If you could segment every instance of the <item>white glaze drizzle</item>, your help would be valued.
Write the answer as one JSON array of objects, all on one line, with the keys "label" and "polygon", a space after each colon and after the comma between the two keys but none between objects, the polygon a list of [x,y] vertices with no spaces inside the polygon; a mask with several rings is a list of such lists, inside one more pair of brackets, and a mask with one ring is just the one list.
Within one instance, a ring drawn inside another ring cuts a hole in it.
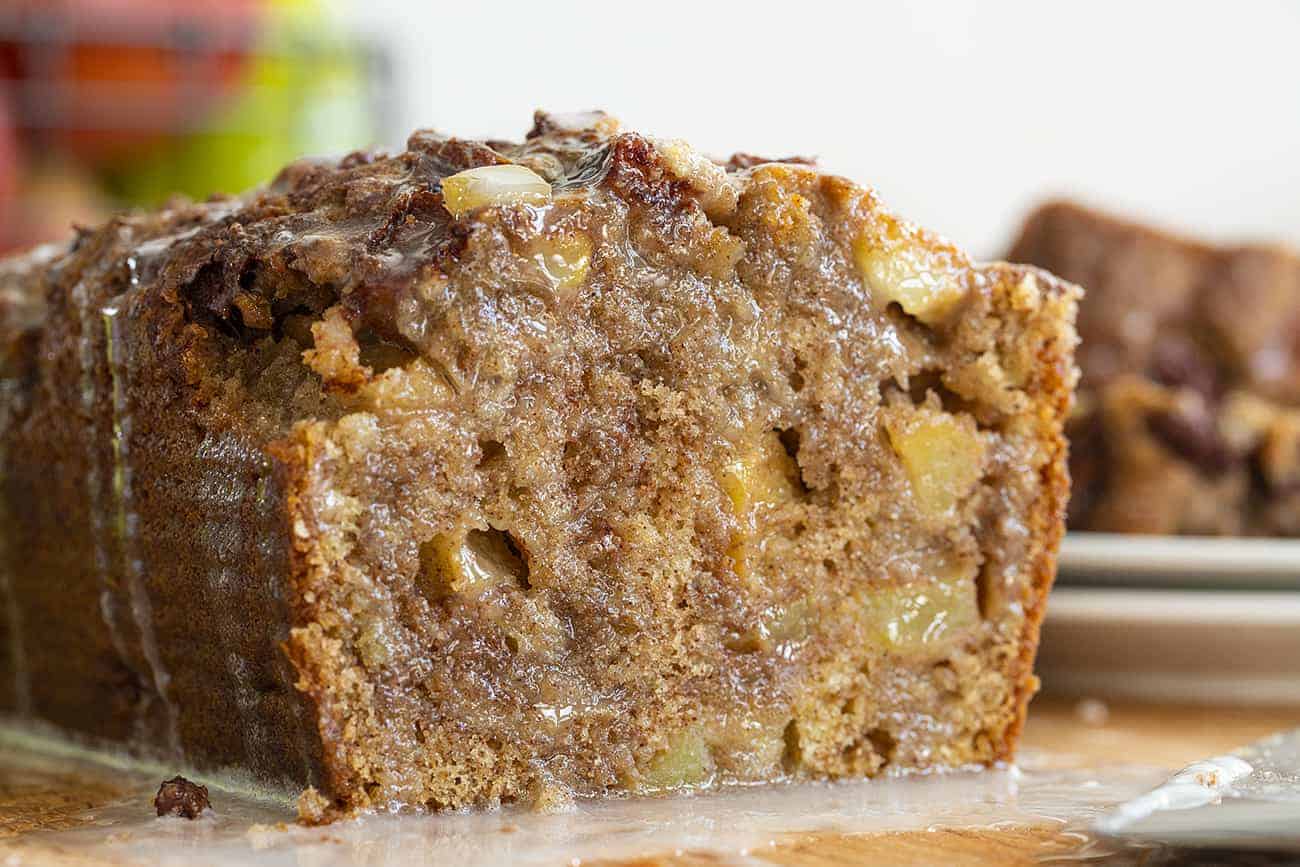
[{"label": "white glaze drizzle", "polygon": [[105,354],[111,385],[112,422],[111,437],[113,459],[112,486],[114,503],[113,528],[120,544],[132,615],[139,634],[141,652],[149,667],[155,690],[164,708],[166,723],[164,732],[169,750],[177,756],[182,755],[177,708],[169,695],[170,677],[161,658],[154,626],[152,608],[137,547],[139,517],[134,508],[129,444],[132,424],[129,402],[130,359],[122,357],[127,346],[121,331],[128,317],[120,316],[124,309],[119,305],[130,300],[128,295],[117,299],[118,304],[103,307],[100,312],[104,328]]},{"label": "white glaze drizzle", "polygon": [[[100,613],[107,629],[112,647],[124,665],[129,665],[129,657],[124,637],[118,621],[117,604],[111,582],[110,558],[105,541],[106,528],[100,493],[100,469],[98,460],[90,460],[85,479],[90,527],[93,547],[93,567],[100,580]],[[88,429],[88,440],[92,443],[101,442],[97,409],[98,391],[96,374],[97,368],[97,354],[93,336],[96,332],[86,280],[81,280],[72,289],[71,298],[78,311],[80,330],[78,344],[80,375],[80,395]]]}]

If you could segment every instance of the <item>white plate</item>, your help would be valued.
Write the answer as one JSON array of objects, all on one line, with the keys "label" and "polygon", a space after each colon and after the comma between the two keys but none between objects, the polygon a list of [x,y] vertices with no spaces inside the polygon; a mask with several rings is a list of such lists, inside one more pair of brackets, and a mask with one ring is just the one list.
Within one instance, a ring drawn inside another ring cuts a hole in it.
[{"label": "white plate", "polygon": [[1146,536],[1071,532],[1065,536],[1059,558],[1059,581],[1063,584],[1115,585],[1137,587],[1178,587],[1286,589],[1300,590],[1300,539],[1282,539]]},{"label": "white plate", "polygon": [[1224,705],[1236,703],[1300,705],[1300,594],[1293,592],[1258,591],[1085,588],[1064,586],[1054,590],[1049,601],[1037,668],[1047,691],[1070,695],[1138,699],[1149,701],[1191,701]]}]

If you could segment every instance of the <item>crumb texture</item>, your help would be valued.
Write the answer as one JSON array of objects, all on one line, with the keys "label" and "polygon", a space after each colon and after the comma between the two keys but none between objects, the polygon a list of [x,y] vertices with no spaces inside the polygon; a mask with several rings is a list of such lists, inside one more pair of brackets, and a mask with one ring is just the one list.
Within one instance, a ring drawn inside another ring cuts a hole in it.
[{"label": "crumb texture", "polygon": [[[1062,428],[1073,385],[1075,287],[1031,267],[975,264],[953,246],[890,215],[871,192],[796,160],[709,160],[682,142],[652,141],[598,115],[540,115],[524,143],[474,142],[417,131],[403,152],[296,164],[249,196],[121,218],[8,280],[16,297],[45,299],[43,315],[2,320],[16,360],[4,381],[20,395],[4,428],[6,504],[37,503],[6,538],[9,659],[24,659],[6,706],[94,736],[297,781],[307,821],[373,808],[484,806],[513,800],[559,810],[574,797],[787,778],[822,778],[991,763],[1011,755],[1034,683],[1032,662],[1067,497]],[[92,697],[112,710],[92,723],[83,714]],[[91,671],[106,684],[96,697],[82,692]],[[66,622],[42,637],[29,624]],[[31,464],[61,467],[51,480]]]}]

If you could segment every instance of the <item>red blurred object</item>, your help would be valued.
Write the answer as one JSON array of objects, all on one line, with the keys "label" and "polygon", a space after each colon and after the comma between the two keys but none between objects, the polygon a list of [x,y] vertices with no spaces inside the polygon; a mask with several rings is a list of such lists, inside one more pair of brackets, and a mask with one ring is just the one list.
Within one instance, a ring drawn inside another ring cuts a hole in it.
[{"label": "red blurred object", "polygon": [[17,183],[19,149],[7,93],[0,93],[0,201],[8,200],[15,194]]},{"label": "red blurred object", "polygon": [[25,139],[70,152],[79,159],[96,162],[143,148],[199,125],[216,104],[234,88],[254,46],[258,19],[264,3],[257,0],[224,0],[220,2],[167,2],[163,0],[18,0],[0,8],[0,73],[8,91],[15,124]]},{"label": "red blurred object", "polygon": [[0,248],[7,246],[7,239],[14,237],[16,216],[15,202],[17,194],[18,166],[18,145],[13,124],[7,93],[0,93]]}]

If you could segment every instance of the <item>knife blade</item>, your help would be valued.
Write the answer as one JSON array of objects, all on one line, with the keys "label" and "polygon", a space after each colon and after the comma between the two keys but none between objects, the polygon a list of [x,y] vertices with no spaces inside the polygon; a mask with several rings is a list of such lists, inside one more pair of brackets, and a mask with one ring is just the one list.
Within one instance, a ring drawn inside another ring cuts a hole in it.
[{"label": "knife blade", "polygon": [[1120,805],[1094,822],[1093,830],[1104,837],[1135,843],[1187,848],[1242,849],[1300,853],[1300,728],[1272,735],[1232,753],[1194,762],[1152,791]]}]

